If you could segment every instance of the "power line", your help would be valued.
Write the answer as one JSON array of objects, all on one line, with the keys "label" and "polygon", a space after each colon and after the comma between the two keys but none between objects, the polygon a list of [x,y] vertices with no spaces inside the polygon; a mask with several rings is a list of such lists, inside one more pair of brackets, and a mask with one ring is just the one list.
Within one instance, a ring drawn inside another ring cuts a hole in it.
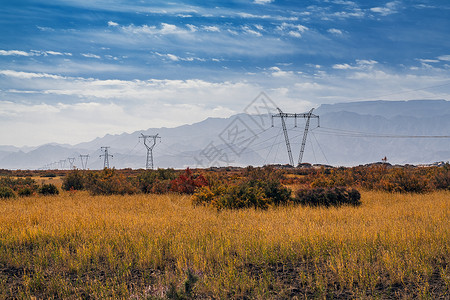
[{"label": "power line", "polygon": [[355,137],[379,138],[416,138],[425,139],[432,138],[430,139],[450,138],[450,135],[400,135],[390,134],[374,133],[355,131],[346,130],[323,127],[321,127],[315,131],[317,134],[326,135],[340,136]]},{"label": "power line", "polygon": [[321,152],[327,162],[328,165],[329,163],[329,162],[321,146],[316,137],[314,133],[314,131],[311,132],[318,145]]}]

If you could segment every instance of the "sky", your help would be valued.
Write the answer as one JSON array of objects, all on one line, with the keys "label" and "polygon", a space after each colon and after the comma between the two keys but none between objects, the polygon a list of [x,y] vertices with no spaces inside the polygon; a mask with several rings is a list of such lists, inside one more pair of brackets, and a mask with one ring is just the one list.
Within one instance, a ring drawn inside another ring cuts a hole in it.
[{"label": "sky", "polygon": [[450,99],[450,2],[442,0],[374,1],[319,0],[303,1],[259,0],[239,1],[199,1],[51,0],[2,0],[0,11],[0,145],[35,146],[50,143],[78,144],[108,134],[117,134],[151,128],[172,127],[197,122],[210,117],[226,117],[242,112],[260,92],[265,92],[283,111],[301,113],[322,104],[374,100]]}]

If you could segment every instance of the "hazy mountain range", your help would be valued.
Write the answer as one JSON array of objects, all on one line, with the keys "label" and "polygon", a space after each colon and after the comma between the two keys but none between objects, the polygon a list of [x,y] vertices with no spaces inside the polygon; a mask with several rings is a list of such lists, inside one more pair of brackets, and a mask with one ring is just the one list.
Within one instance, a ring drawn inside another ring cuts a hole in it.
[{"label": "hazy mountain range", "polygon": [[[74,158],[73,166],[81,168],[80,155],[89,155],[88,169],[102,169],[104,161],[100,157],[102,145],[110,147],[108,152],[114,156],[109,159],[110,167],[123,168],[146,168],[146,150],[140,135],[160,135],[153,150],[154,166],[163,168],[170,167],[174,168],[234,165],[238,166],[274,164],[285,164],[289,162],[280,118],[274,118],[272,127],[271,115],[256,115],[239,114],[228,118],[212,118],[190,125],[185,125],[174,128],[153,128],[117,135],[109,135],[76,145],[48,144],[37,147],[28,147],[0,146],[0,168],[9,169],[70,168],[69,157]],[[302,162],[349,166],[377,162],[386,156],[389,162],[395,164],[416,164],[450,160],[450,101],[440,100],[417,100],[413,101],[371,101],[322,105],[312,112],[320,117],[320,128],[316,119],[311,119],[310,128]],[[297,128],[293,119],[286,119],[286,125],[295,164],[297,163],[305,124],[305,119],[297,119]]]}]

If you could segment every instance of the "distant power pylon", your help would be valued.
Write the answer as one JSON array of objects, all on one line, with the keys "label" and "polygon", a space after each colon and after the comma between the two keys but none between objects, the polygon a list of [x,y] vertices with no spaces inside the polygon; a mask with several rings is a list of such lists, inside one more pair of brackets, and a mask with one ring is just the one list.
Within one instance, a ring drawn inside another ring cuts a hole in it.
[{"label": "distant power pylon", "polygon": [[[147,148],[147,154],[146,165],[146,169],[152,169],[154,168],[153,159],[153,153],[152,151],[156,144],[156,140],[159,138],[160,139],[162,138],[157,135],[159,134],[153,135],[145,135],[141,133],[141,137],[138,137],[143,139],[145,147]],[[147,139],[150,139],[148,138],[153,139],[153,143],[151,145],[147,144]]]},{"label": "distant power pylon", "polygon": [[65,167],[66,160],[60,160],[59,163],[59,169],[64,169]]},{"label": "distant power pylon", "polygon": [[288,135],[285,122],[285,118],[295,118],[295,127],[297,127],[297,118],[302,118],[306,119],[306,123],[302,141],[299,157],[298,164],[302,164],[303,155],[306,143],[308,133],[309,129],[310,119],[313,118],[318,118],[318,128],[320,125],[320,121],[319,116],[312,113],[314,108],[307,113],[299,113],[301,114],[293,113],[285,113],[280,110],[282,109],[277,108],[279,113],[272,115],[272,127],[273,125],[273,117],[280,117],[283,129],[288,154],[291,167],[294,166],[294,162],[291,149]]},{"label": "distant power pylon", "polygon": [[87,164],[89,157],[88,153],[87,155],[80,155],[81,165],[82,163],[82,169],[86,170],[87,168]]},{"label": "distant power pylon", "polygon": [[105,152],[103,153],[105,154],[100,155],[100,159],[103,155],[104,159],[104,168],[109,168],[109,157],[113,157],[113,155],[109,154],[108,153],[108,148],[111,148],[109,147],[101,147],[101,151]]},{"label": "distant power pylon", "polygon": [[70,157],[66,159],[68,160],[70,169],[73,169],[73,164],[75,160],[75,158],[74,157]]}]

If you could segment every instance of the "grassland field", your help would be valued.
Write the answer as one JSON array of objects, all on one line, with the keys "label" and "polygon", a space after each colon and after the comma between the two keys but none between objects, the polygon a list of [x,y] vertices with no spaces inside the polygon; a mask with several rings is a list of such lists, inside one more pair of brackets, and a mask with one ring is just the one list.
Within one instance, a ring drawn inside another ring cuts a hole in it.
[{"label": "grassland field", "polygon": [[174,194],[158,195],[92,196],[85,191],[63,192],[57,196],[35,196],[0,200],[0,299],[165,299],[287,299],[393,299],[449,299],[450,275],[450,192],[442,191],[423,194],[398,194],[362,190],[362,205],[358,207],[320,208],[286,206],[260,210],[252,209],[219,211],[203,206],[192,206],[190,196]]}]

